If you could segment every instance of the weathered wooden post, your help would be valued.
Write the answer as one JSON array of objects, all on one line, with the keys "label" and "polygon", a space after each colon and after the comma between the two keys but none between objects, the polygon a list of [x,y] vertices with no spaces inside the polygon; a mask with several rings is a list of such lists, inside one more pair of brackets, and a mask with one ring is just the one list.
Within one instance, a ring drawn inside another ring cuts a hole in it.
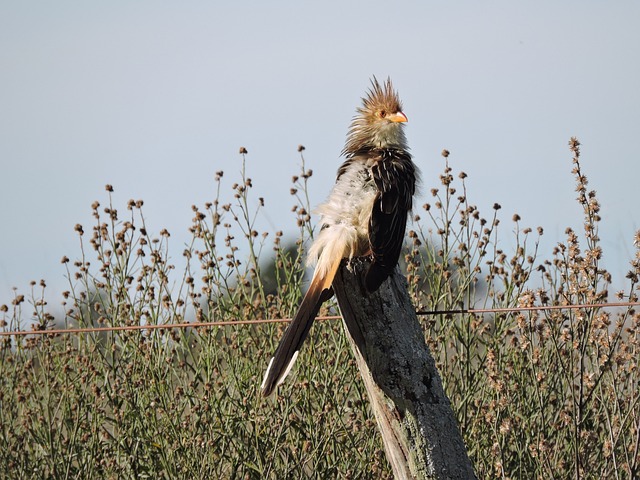
[{"label": "weathered wooden post", "polygon": [[340,307],[348,337],[368,393],[390,463],[396,479],[476,479],[449,401],[445,395],[440,377],[426,343],[407,290],[406,279],[397,271],[373,294],[365,294],[361,282],[369,262],[365,259],[353,261],[350,268],[343,263],[332,285]]}]

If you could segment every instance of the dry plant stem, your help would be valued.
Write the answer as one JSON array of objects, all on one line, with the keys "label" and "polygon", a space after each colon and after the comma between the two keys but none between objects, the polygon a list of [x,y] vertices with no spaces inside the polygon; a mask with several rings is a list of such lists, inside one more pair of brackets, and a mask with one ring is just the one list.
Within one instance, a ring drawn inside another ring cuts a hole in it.
[{"label": "dry plant stem", "polygon": [[441,380],[427,346],[407,290],[406,280],[396,271],[374,294],[366,295],[360,281],[368,264],[368,260],[355,260],[349,268],[343,264],[334,282],[334,289],[344,320],[346,330],[382,436],[387,456],[397,479],[476,479],[448,399],[444,393]]},{"label": "dry plant stem", "polygon": [[[238,321],[289,317],[300,301],[304,251],[313,232],[306,186],[312,174],[299,151],[301,162],[290,184],[293,207],[290,225],[298,234],[289,241],[281,231],[272,236],[274,253],[267,252],[266,232],[255,232],[254,216],[267,214],[245,174],[230,179],[217,172],[211,202],[193,208],[192,241],[183,248],[188,269],[177,273],[170,261],[177,253],[165,229],[156,236],[142,214],[143,201],[112,202],[112,189],[91,207],[95,219],[86,228],[76,225],[80,248],[62,260],[70,281],[61,308],[45,294],[45,282],[32,282],[30,292],[14,292],[0,311],[0,479],[83,478],[347,478],[355,480],[394,478],[367,399],[390,396],[373,383],[388,369],[396,373],[423,360],[420,352],[402,361],[397,350],[385,350],[365,382],[361,382],[341,327],[332,322],[316,322],[296,374],[284,384],[276,401],[265,402],[256,392],[266,359],[281,333],[276,325],[242,325]],[[627,283],[613,282],[603,263],[608,252],[598,238],[601,210],[579,160],[579,143],[572,138],[571,146],[579,211],[578,228],[568,229],[550,255],[538,258],[536,234],[515,215],[506,223],[499,203],[485,216],[476,208],[465,187],[466,174],[452,170],[456,158],[443,151],[445,172],[432,184],[423,186],[431,202],[415,212],[405,262],[413,304],[426,315],[419,317],[478,478],[640,480],[640,309],[636,303],[640,294],[640,231],[636,232]],[[369,316],[359,337],[371,342],[357,352],[363,365],[385,333],[410,324],[390,292],[366,299],[376,312],[390,312],[383,329]],[[416,400],[404,401],[404,410],[388,409],[388,427],[410,425]],[[144,330],[59,335],[62,326]],[[416,366],[388,388],[406,389],[406,384],[423,382]],[[359,287],[344,280],[351,305],[343,303],[345,313],[358,307]],[[256,275],[247,242],[252,242],[261,276]],[[47,329],[16,336],[7,330]],[[428,431],[441,451],[447,444]]]}]

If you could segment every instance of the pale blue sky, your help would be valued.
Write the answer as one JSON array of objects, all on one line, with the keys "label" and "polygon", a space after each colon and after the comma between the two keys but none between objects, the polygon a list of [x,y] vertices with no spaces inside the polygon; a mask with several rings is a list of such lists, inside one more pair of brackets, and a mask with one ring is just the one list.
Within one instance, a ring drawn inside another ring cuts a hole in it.
[{"label": "pale blue sky", "polygon": [[636,141],[640,138],[640,6],[638,2],[385,1],[257,2],[192,2],[143,1],[90,2],[66,1],[0,2],[0,304],[10,300],[12,285],[25,292],[31,279],[46,278],[54,294],[66,288],[60,257],[78,258],[79,251],[74,224],[91,225],[90,203],[105,200],[104,184],[114,184],[116,201],[123,211],[128,199],[144,199],[149,230],[170,229],[172,256],[179,259],[188,235],[192,206],[212,199],[214,171],[224,169],[229,182],[240,169],[239,146],[249,149],[248,166],[257,194],[266,197],[268,215],[277,228],[292,232],[288,183],[298,168],[297,144],[305,144],[308,167],[313,168],[312,203],[320,203],[332,185],[347,127],[371,75],[391,76],[404,102],[409,122],[406,132],[415,158],[423,173],[424,191],[435,185],[442,166],[440,150],[450,149],[452,165],[469,173],[470,198],[487,216],[494,201],[502,204],[505,221],[518,211],[525,226],[545,227],[545,257],[569,225],[580,229],[582,212],[576,203],[567,141],[573,134],[583,142],[583,168],[603,205],[602,232],[606,264],[617,276],[624,276],[635,229],[640,228],[637,187],[640,173]]}]

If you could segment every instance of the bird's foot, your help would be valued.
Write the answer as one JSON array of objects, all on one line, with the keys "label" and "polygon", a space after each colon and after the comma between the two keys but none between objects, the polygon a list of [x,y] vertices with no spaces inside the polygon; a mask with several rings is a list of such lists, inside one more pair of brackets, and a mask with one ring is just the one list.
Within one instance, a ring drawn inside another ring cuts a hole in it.
[{"label": "bird's foot", "polygon": [[358,278],[358,282],[360,286],[361,292],[364,296],[369,293],[367,289],[365,281],[366,273],[373,259],[373,255],[364,255],[362,256],[357,256],[345,259],[347,270],[352,274],[356,274]]}]

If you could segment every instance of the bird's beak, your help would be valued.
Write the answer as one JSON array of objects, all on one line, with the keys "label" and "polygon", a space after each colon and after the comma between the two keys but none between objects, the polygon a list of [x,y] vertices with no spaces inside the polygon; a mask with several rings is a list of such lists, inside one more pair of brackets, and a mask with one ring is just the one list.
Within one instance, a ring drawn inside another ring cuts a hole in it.
[{"label": "bird's beak", "polygon": [[391,121],[395,123],[403,123],[408,121],[408,120],[406,116],[403,112],[399,111],[399,112],[393,114],[386,117],[389,121]]}]

